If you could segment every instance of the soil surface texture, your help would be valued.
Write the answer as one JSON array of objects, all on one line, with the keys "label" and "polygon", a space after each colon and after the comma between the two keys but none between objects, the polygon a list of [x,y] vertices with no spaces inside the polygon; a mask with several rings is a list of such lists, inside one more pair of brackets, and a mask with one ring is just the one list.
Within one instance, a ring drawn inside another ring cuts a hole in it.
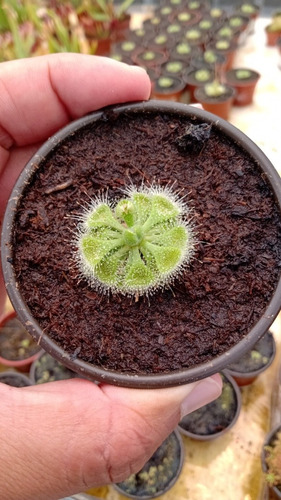
[{"label": "soil surface texture", "polygon": [[[97,123],[64,140],[46,160],[44,166],[37,171],[21,200],[14,230],[14,263],[18,284],[25,301],[44,331],[71,355],[104,368],[131,373],[165,373],[197,365],[223,353],[243,338],[262,315],[275,289],[279,277],[281,250],[280,214],[270,187],[258,164],[236,144],[214,128],[199,135],[196,126],[201,124],[200,120],[151,113],[137,117],[123,116],[111,119],[110,111]],[[74,257],[73,236],[81,210],[101,191],[113,198],[120,198],[128,185],[142,185],[154,183],[170,186],[190,203],[197,241],[196,253],[189,267],[172,286],[149,297],[143,296],[137,301],[129,297],[104,295],[90,288],[86,281],[77,278],[78,272]]]}]

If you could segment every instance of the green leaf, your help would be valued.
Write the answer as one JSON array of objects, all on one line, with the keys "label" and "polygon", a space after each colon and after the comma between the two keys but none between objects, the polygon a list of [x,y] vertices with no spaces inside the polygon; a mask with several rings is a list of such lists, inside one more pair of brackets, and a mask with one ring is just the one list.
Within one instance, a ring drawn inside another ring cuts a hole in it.
[{"label": "green leaf", "polygon": [[155,260],[156,266],[160,273],[166,274],[174,270],[180,262],[181,260],[182,253],[180,249],[175,247],[160,247],[150,243],[147,243],[147,247],[153,256]]},{"label": "green leaf", "polygon": [[177,226],[167,229],[163,235],[163,232],[159,232],[157,227],[153,232],[153,228],[149,233],[146,239],[151,242],[156,243],[162,246],[170,246],[180,248],[184,248],[188,240],[188,234],[187,229],[183,226]]},{"label": "green leaf", "polygon": [[132,4],[133,4],[134,0],[123,0],[123,1],[117,10],[116,15],[117,18],[120,18],[129,8]]},{"label": "green leaf", "polygon": [[118,248],[118,241],[114,240],[108,240],[104,238],[100,238],[92,235],[86,235],[82,237],[81,244],[82,250],[85,258],[91,266],[95,267],[96,265],[100,263],[102,259],[110,253],[114,249]]},{"label": "green leaf", "polygon": [[120,265],[122,264],[122,260],[114,254],[101,261],[99,265],[95,268],[95,274],[98,279],[105,284],[109,285],[118,284],[118,277]]},{"label": "green leaf", "polygon": [[152,199],[151,213],[148,219],[144,225],[144,230],[147,230],[157,225],[163,224],[167,222],[176,218],[180,214],[180,210],[178,206],[173,202],[163,195],[155,194]]},{"label": "green leaf", "polygon": [[147,194],[143,193],[133,193],[132,195],[132,199],[135,209],[136,213],[136,217],[139,224],[144,224],[144,223],[148,218],[150,214],[151,208],[151,200],[149,196]]},{"label": "green leaf", "polygon": [[110,208],[107,204],[103,203],[103,204],[98,205],[96,209],[88,216],[85,222],[87,227],[90,229],[93,229],[103,227],[110,227],[119,231],[123,231],[124,227],[117,221],[112,212]]},{"label": "green leaf", "polygon": [[155,282],[155,274],[146,266],[144,262],[140,259],[139,261],[135,262],[128,266],[126,272],[124,282],[126,287],[134,287],[139,288],[151,285]]}]

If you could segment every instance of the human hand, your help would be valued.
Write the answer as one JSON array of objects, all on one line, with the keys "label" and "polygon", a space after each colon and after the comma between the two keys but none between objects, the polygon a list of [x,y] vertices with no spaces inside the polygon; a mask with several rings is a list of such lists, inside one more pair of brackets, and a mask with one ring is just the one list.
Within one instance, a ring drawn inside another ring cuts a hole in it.
[{"label": "human hand", "polygon": [[125,479],[132,473],[138,471],[176,426],[181,417],[218,397],[221,391],[221,381],[218,375],[199,382],[177,387],[157,390],[137,390],[104,385],[99,386],[87,380],[74,379],[38,385],[19,389],[0,384],[0,428],[1,437],[0,499],[5,500],[56,500],[68,495],[84,491],[91,487],[118,482]]},{"label": "human hand", "polygon": [[[0,226],[11,190],[19,174],[28,160],[45,140],[70,121],[102,107],[107,105],[129,101],[149,99],[151,85],[149,78],[145,71],[139,67],[126,65],[107,58],[83,55],[63,54],[56,54],[31,59],[19,60],[0,64]],[[0,315],[3,309],[6,297],[1,270],[0,273]]]},{"label": "human hand", "polygon": [[[18,389],[0,384],[0,431],[2,438],[0,453],[1,460],[0,477],[0,498],[4,500],[54,500],[73,493],[83,491],[90,487],[120,481],[139,469],[174,428],[182,416],[209,402],[219,396],[221,389],[220,376],[215,376],[200,382],[169,389],[153,390],[135,390],[95,384],[86,380],[75,379]],[[133,100],[147,99],[150,94],[150,81],[143,69],[130,67],[106,58],[69,54],[61,54],[0,64],[0,171],[1,199],[0,212],[2,216],[9,195],[16,178],[26,162],[44,140],[71,120],[106,105]]]}]

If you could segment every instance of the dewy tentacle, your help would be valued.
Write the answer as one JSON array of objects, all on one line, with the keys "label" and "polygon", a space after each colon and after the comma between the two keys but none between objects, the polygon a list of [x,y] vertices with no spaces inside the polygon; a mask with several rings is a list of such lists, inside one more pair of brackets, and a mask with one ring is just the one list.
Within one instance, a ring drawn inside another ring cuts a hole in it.
[{"label": "dewy tentacle", "polygon": [[93,287],[127,295],[138,295],[152,293],[159,288],[170,284],[181,272],[187,265],[194,252],[195,240],[192,224],[189,220],[189,209],[183,201],[168,188],[157,186],[151,187],[131,188],[127,194],[127,198],[122,198],[115,206],[102,201],[97,201],[85,213],[77,235],[78,257],[81,273]]}]

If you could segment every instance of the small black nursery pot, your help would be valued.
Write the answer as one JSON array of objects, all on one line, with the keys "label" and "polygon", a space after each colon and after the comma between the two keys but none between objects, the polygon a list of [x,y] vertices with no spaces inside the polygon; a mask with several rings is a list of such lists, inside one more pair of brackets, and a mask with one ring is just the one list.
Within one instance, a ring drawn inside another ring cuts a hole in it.
[{"label": "small black nursery pot", "polygon": [[29,377],[25,374],[14,371],[9,371],[9,370],[0,373],[0,383],[3,383],[10,386],[17,387],[24,387],[32,385],[32,383]]},{"label": "small black nursery pot", "polygon": [[200,441],[212,440],[223,435],[233,427],[239,416],[241,408],[241,394],[238,386],[232,377],[226,372],[221,373],[223,384],[222,392],[221,396],[214,401],[204,406],[184,417],[180,422],[178,426],[179,431],[184,435]]},{"label": "small black nursery pot", "polygon": [[64,365],[51,356],[47,352],[42,351],[38,359],[33,362],[30,368],[30,374],[29,372],[30,379],[33,384],[40,384],[54,381],[59,380],[64,380],[77,377],[76,373],[70,370]]},{"label": "small black nursery pot", "polygon": [[276,354],[276,345],[273,334],[268,330],[263,337],[243,356],[234,363],[230,365],[225,370],[232,376],[239,386],[244,386],[253,383],[257,378],[261,374],[271,366]]},{"label": "small black nursery pot", "polygon": [[[121,105],[101,110],[72,123],[49,139],[30,160],[16,183],[7,208],[2,233],[2,264],[8,293],[19,318],[38,344],[54,358],[75,372],[90,379],[128,387],[151,388],[179,385],[201,379],[221,371],[248,351],[270,327],[281,307],[280,259],[281,249],[281,180],[271,163],[252,141],[229,123],[203,110],[183,104],[159,100]],[[173,269],[172,282],[166,281],[168,270]],[[171,266],[175,262],[181,264],[175,269]]]},{"label": "small black nursery pot", "polygon": [[36,343],[25,327],[23,325],[18,318],[16,312],[12,310],[5,313],[0,317],[0,364],[10,368],[16,369],[22,372],[28,372],[33,361],[39,357],[41,349]]},{"label": "small black nursery pot", "polygon": [[184,458],[184,449],[181,436],[177,430],[174,430],[160,446],[153,455],[139,472],[130,476],[129,478],[121,483],[114,485],[118,492],[132,499],[149,500],[161,496],[171,489],[176,482],[181,472]]}]

